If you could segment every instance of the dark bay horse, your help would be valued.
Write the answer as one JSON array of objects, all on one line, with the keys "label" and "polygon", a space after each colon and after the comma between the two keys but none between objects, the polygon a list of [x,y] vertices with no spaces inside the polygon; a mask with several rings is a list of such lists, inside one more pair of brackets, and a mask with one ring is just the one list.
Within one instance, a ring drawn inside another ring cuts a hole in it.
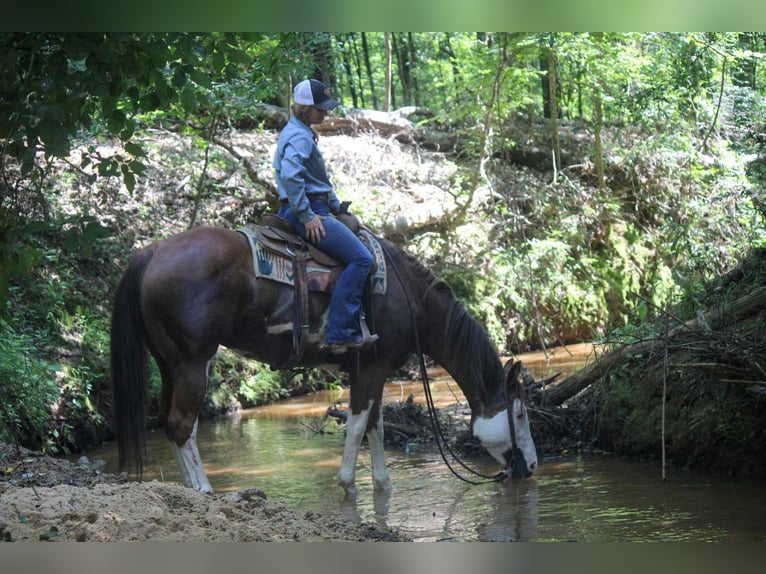
[{"label": "dark bay horse", "polygon": [[[201,461],[196,442],[197,418],[206,392],[208,367],[220,344],[251,358],[272,365],[282,365],[291,351],[293,338],[293,287],[255,277],[250,248],[244,234],[219,228],[197,228],[148,245],[133,256],[116,290],[111,327],[111,370],[114,393],[115,425],[121,469],[131,463],[141,476],[145,446],[145,407],[148,379],[148,350],[157,363],[162,381],[160,416],[186,485],[202,491],[212,491]],[[398,269],[395,275],[389,269],[386,295],[372,295],[372,315],[379,340],[372,349],[335,356],[319,348],[324,336],[329,296],[313,292],[309,302],[309,342],[300,364],[307,367],[335,363],[349,374],[350,394],[346,438],[338,481],[350,497],[356,496],[355,469],[361,443],[366,433],[371,454],[373,483],[377,491],[392,487],[384,459],[381,401],[385,378],[404,363],[418,346],[451,374],[465,395],[472,412],[471,430],[498,463],[512,468],[514,477],[530,476],[538,464],[517,369],[505,370],[484,329],[469,315],[446,284],[438,280],[423,264],[382,239],[389,266]]]}]

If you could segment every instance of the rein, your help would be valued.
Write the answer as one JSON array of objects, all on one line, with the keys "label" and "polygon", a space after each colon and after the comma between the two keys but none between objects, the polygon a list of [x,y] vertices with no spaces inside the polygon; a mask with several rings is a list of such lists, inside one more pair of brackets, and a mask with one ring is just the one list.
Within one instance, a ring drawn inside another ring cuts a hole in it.
[{"label": "rein", "polygon": [[[415,341],[415,345],[421,378],[426,398],[428,414],[431,421],[438,449],[445,463],[454,476],[468,484],[477,485],[503,481],[509,476],[507,470],[503,470],[494,475],[486,475],[467,466],[451,449],[438,420],[435,404],[432,396],[424,358],[420,343],[416,314],[413,305],[411,293],[407,285],[403,280],[397,266],[385,244],[381,242],[380,244],[394,271],[404,291],[410,313]],[[457,463],[466,470],[483,479],[479,481],[470,479],[463,476],[455,470],[448,460],[444,451],[445,447]],[[512,405],[508,405],[508,413],[513,452],[517,451],[516,435],[512,417]],[[508,403],[507,388],[504,395]]]}]

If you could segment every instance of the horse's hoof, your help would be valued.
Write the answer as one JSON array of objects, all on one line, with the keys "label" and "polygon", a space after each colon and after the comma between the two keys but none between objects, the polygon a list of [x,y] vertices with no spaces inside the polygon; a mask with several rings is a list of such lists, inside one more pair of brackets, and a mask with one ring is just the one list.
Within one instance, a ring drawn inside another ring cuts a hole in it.
[{"label": "horse's hoof", "polygon": [[350,485],[343,485],[344,490],[345,494],[345,501],[355,501],[358,496],[358,491],[355,485],[354,484]]}]

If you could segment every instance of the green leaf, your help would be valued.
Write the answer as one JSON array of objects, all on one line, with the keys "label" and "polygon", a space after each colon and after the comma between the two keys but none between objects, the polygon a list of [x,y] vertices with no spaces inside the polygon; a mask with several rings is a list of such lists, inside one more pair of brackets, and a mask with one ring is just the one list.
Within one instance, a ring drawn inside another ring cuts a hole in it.
[{"label": "green leaf", "polygon": [[208,75],[201,71],[202,70],[194,69],[190,75],[192,80],[199,85],[206,88],[209,88],[213,85]]},{"label": "green leaf", "polygon": [[125,151],[131,155],[135,157],[146,157],[146,154],[143,148],[140,144],[133,142],[127,142],[124,146]]},{"label": "green leaf", "polygon": [[130,139],[134,132],[135,127],[133,123],[130,119],[126,119],[123,129],[119,132],[119,136],[122,141],[126,141]]},{"label": "green leaf", "polygon": [[72,60],[74,59],[67,59],[67,73],[87,72],[87,68],[86,61],[87,57],[83,57],[82,59]]},{"label": "green leaf", "polygon": [[141,162],[137,160],[133,160],[128,163],[131,172],[136,175],[142,175],[146,170],[146,166]]},{"label": "green leaf", "polygon": [[171,83],[173,87],[177,89],[185,86],[187,78],[186,74],[183,68],[179,66],[175,71],[172,78]]},{"label": "green leaf", "polygon": [[105,238],[111,236],[111,230],[97,221],[90,221],[86,223],[84,233],[84,239],[88,241]]},{"label": "green leaf", "polygon": [[123,181],[125,185],[129,192],[133,192],[135,186],[136,180],[134,174],[128,171],[123,171]]},{"label": "green leaf", "polygon": [[99,175],[107,177],[117,175],[119,167],[118,163],[114,160],[110,159],[105,159],[98,165],[98,171]]},{"label": "green leaf", "polygon": [[184,88],[181,94],[181,103],[185,111],[190,114],[194,112],[196,108],[197,102],[196,97],[192,88],[188,85],[184,87]]},{"label": "green leaf", "polygon": [[225,57],[220,50],[213,52],[211,65],[215,71],[219,72],[222,70],[226,63]]}]

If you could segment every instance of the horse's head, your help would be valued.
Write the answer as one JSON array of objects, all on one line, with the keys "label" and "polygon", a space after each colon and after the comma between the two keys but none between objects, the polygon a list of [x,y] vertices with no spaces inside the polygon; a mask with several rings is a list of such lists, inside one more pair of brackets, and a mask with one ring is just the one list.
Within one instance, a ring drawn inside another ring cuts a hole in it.
[{"label": "horse's head", "polygon": [[513,478],[531,477],[537,466],[537,453],[530,429],[527,410],[524,399],[523,387],[519,379],[521,363],[510,360],[505,364],[505,407],[495,414],[488,417],[477,416],[473,421],[472,432],[495,459],[506,467],[506,473]]}]

